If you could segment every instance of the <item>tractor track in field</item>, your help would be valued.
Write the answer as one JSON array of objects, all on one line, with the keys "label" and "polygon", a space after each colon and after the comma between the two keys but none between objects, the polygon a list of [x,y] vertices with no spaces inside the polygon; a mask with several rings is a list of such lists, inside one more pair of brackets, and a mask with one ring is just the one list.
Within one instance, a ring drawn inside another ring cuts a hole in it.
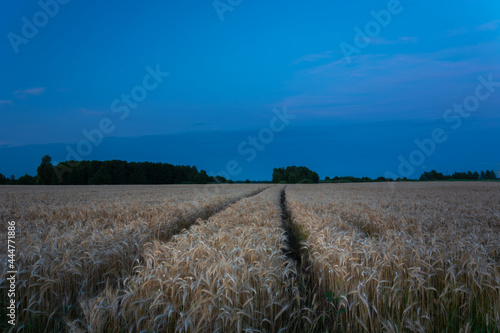
[{"label": "tractor track in field", "polygon": [[270,188],[274,186],[269,186],[261,189],[258,189],[248,194],[229,200],[219,207],[215,209],[211,207],[207,207],[204,209],[199,210],[193,213],[186,217],[179,217],[172,222],[168,223],[168,227],[163,229],[159,229],[155,234],[154,238],[160,241],[164,242],[168,242],[174,236],[180,233],[185,230],[189,230],[191,226],[192,226],[196,223],[198,219],[207,220],[211,217],[223,211],[229,207],[244,199],[253,197]]},{"label": "tractor track in field", "polygon": [[[280,198],[281,218],[281,226],[284,230],[286,238],[282,251],[291,262],[295,264],[297,274],[293,276],[294,282],[300,293],[301,299],[301,307],[316,310],[317,295],[318,291],[314,281],[314,277],[311,269],[312,265],[309,249],[304,243],[307,239],[307,235],[304,231],[300,224],[293,221],[293,217],[288,205],[286,197],[286,186],[282,189]],[[297,324],[302,326],[304,329],[309,326],[298,318]]]},{"label": "tractor track in field", "polygon": [[[257,189],[247,194],[228,200],[218,207],[209,206],[197,210],[186,217],[179,216],[172,221],[169,221],[163,229],[161,227],[154,232],[152,239],[162,242],[166,242],[170,241],[172,237],[186,230],[188,230],[195,224],[198,219],[207,220],[211,217],[221,212],[236,203],[244,199],[253,197],[274,186],[268,186],[266,187]],[[88,295],[90,297],[94,297],[100,293],[104,288],[105,285],[109,285],[110,287],[118,292],[124,289],[124,281],[133,277],[137,273],[135,269],[137,265],[144,265],[146,259],[144,256],[144,246],[142,250],[136,253],[136,259],[128,265],[122,265],[122,271],[128,271],[129,273],[123,276],[117,277],[108,277],[104,280],[100,282],[101,288]],[[75,304],[76,312],[78,312],[80,317],[83,316],[83,311],[78,304]],[[74,319],[79,319],[77,315]]]},{"label": "tractor track in field", "polygon": [[291,219],[290,214],[287,203],[286,196],[286,185],[282,190],[280,196],[281,220],[282,225],[280,226],[284,229],[286,238],[285,245],[283,251],[287,258],[296,264],[297,271],[300,271],[302,266],[301,243],[301,239],[295,233],[294,228],[294,224]]},{"label": "tractor track in field", "polygon": [[253,197],[274,186],[268,186],[266,187],[257,189],[245,195],[235,197],[234,199],[228,200],[218,207],[209,206],[202,209],[199,209],[187,216],[179,216],[173,220],[168,222],[154,231],[153,237],[142,244],[142,249],[135,253],[136,257],[129,265],[122,264],[122,270],[130,272],[127,276],[124,276],[112,278],[107,278],[106,281],[101,281],[102,284],[108,282],[117,289],[123,288],[122,282],[127,278],[129,278],[135,274],[135,266],[144,264],[146,260],[144,256],[144,245],[154,240],[155,240],[165,243],[171,240],[173,236],[177,235],[185,230],[189,230],[196,222],[199,219],[206,220],[226,209],[232,205],[244,199]]},{"label": "tractor track in field", "polygon": [[[174,236],[179,234],[186,230],[188,230],[196,223],[198,219],[207,220],[211,217],[221,212],[236,203],[244,199],[253,197],[274,186],[268,186],[266,187],[257,189],[247,194],[228,200],[218,207],[209,206],[202,209],[199,209],[187,216],[180,216],[160,227],[154,232],[152,239],[145,243],[145,244],[155,240],[165,243],[169,242]],[[130,266],[124,267],[124,270],[131,272],[127,278],[135,274],[135,270],[134,268],[137,264],[142,265],[145,263],[144,250],[144,243],[142,250],[136,253],[136,260],[133,261]],[[125,276],[120,279],[111,280],[112,285],[118,282],[118,289],[120,289],[121,283],[117,280],[124,280]]]}]

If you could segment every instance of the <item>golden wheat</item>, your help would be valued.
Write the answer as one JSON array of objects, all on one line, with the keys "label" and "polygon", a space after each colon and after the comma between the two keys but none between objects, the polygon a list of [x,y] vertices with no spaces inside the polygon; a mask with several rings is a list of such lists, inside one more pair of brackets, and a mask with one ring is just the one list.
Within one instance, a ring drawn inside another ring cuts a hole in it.
[{"label": "golden wheat", "polygon": [[192,331],[201,332],[254,330],[276,332],[282,329],[292,330],[290,318],[296,318],[300,310],[300,297],[298,288],[294,286],[295,267],[281,251],[284,243],[284,231],[281,227],[280,208],[279,204],[281,187],[273,187],[254,197],[242,200],[205,221],[201,220],[188,231],[174,237],[171,242],[154,241],[147,245],[145,253],[146,261],[134,277],[128,280],[124,291],[118,294],[108,289],[101,295],[84,303],[83,307],[89,309],[83,321],[73,322],[72,328],[99,332],[128,330],[139,331]]},{"label": "golden wheat", "polygon": [[[315,186],[289,186],[287,192],[292,218],[301,226],[308,237],[305,243],[309,250],[311,259],[311,278],[321,291],[336,296],[336,316],[331,318],[331,328],[346,331],[420,331],[469,330],[498,331],[500,326],[500,186],[495,183],[419,183],[415,184],[397,184],[394,188],[384,184],[342,184]],[[332,305],[327,299],[323,304]]]},{"label": "golden wheat", "polygon": [[[106,287],[119,288],[123,280],[132,274],[134,265],[141,264],[144,244],[155,239],[166,239],[186,228],[198,217],[208,216],[243,197],[263,189],[258,186],[209,186],[204,188],[193,186],[116,186],[92,187],[65,186],[61,187],[2,187],[1,220],[16,220],[18,228],[17,233],[18,298],[20,313],[19,320],[28,331],[47,330],[62,330],[66,319],[80,316],[79,299],[97,294]],[[4,281],[6,269],[6,253],[1,253],[0,281]]]},{"label": "golden wheat", "polygon": [[[272,187],[253,185],[210,186],[108,186],[0,187],[0,215],[3,221],[17,221],[18,309],[18,327],[28,332],[51,331],[107,332],[112,331],[222,332],[245,331],[259,332],[356,331],[500,331],[500,187],[498,183],[399,183],[392,186],[378,184],[357,184],[289,185]],[[0,302],[5,303],[6,255],[4,246],[0,251]]]}]

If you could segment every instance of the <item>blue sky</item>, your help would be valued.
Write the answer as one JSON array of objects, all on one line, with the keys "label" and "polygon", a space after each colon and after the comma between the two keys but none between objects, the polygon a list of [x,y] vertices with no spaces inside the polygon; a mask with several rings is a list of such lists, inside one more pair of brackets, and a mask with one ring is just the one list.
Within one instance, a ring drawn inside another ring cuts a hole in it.
[{"label": "blue sky", "polygon": [[[273,167],[300,164],[316,170],[322,176],[348,175],[377,177],[387,173],[417,178],[424,170],[436,169],[440,171],[500,169],[500,86],[494,86],[500,78],[500,2],[483,0],[441,1],[313,1],[309,3],[277,1],[159,1],[42,1],[14,1],[4,6],[0,18],[0,172],[7,175],[33,174],[43,155],[50,154],[56,163],[68,159],[68,151],[91,147],[82,159],[122,159],[130,161],[158,161],[176,164],[190,164],[214,173],[226,171],[228,161],[237,161],[241,169],[232,179],[270,179]],[[294,115],[270,140],[261,141],[252,161],[237,148],[242,144],[250,147],[249,138],[265,134],[276,111],[283,112]],[[453,105],[474,100],[477,88],[485,79],[494,83],[480,89],[486,95],[471,114],[446,113]],[[427,153],[414,142],[430,140],[435,129],[442,129],[446,138]],[[133,93],[142,98],[127,105],[121,97]],[[401,167],[401,157],[411,165],[412,173]],[[93,142],[81,132],[94,133],[101,132]],[[155,81],[150,72],[169,73]],[[109,127],[105,134],[99,127],[104,118]],[[116,110],[119,106],[128,108],[127,116]],[[357,49],[349,54],[343,51],[346,45]],[[144,79],[153,88],[145,90]],[[29,31],[31,23],[37,32]]]}]

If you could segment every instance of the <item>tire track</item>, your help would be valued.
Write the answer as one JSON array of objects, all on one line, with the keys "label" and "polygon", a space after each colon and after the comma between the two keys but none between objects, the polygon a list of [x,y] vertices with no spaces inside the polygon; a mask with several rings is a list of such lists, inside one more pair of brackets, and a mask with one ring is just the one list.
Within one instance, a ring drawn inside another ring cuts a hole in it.
[{"label": "tire track", "polygon": [[314,273],[312,270],[312,261],[309,249],[305,243],[308,237],[308,235],[300,224],[294,222],[292,213],[288,206],[286,195],[286,186],[282,189],[280,202],[282,223],[282,227],[285,232],[286,239],[283,250],[284,254],[296,265],[296,276],[293,277],[297,287],[300,292],[300,309],[299,316],[293,319],[296,324],[296,331],[300,332],[304,331],[313,332],[323,332],[329,329],[330,319],[324,310],[324,305],[321,300],[322,296],[315,281]]},{"label": "tire track", "polygon": [[[102,279],[99,286],[93,292],[85,294],[85,299],[91,299],[107,289],[112,290],[117,293],[123,292],[125,281],[137,275],[138,272],[136,268],[144,265],[146,259],[144,256],[145,247],[155,241],[166,242],[170,241],[173,236],[179,234],[185,230],[189,230],[199,219],[206,220],[226,209],[232,205],[244,199],[252,197],[274,186],[268,186],[266,187],[257,189],[247,194],[239,195],[225,201],[220,206],[213,202],[202,208],[190,213],[186,216],[178,216],[172,220],[161,225],[143,240],[139,242],[142,246],[135,246],[129,249],[123,249],[127,252],[134,253],[135,259],[126,263],[122,263],[120,268],[121,274],[118,276],[108,276]],[[81,320],[84,316],[84,312],[80,304],[74,304],[75,311],[76,315],[73,315],[72,320]]]},{"label": "tire track", "polygon": [[284,254],[292,261],[295,262],[298,272],[300,272],[302,268],[303,260],[303,249],[301,252],[301,245],[302,237],[298,233],[297,226],[291,221],[290,212],[287,205],[286,196],[286,185],[282,190],[280,196],[281,219],[282,225],[283,230],[284,228],[286,239],[285,246],[283,249]]},{"label": "tire track", "polygon": [[235,197],[223,203],[218,207],[213,208],[213,204],[191,213],[187,216],[181,216],[170,222],[165,226],[159,228],[155,233],[154,238],[163,242],[167,242],[174,236],[185,230],[187,230],[199,220],[197,219],[207,220],[211,217],[226,209],[230,206],[244,199],[253,197],[274,186],[269,186],[255,190],[245,195]]}]

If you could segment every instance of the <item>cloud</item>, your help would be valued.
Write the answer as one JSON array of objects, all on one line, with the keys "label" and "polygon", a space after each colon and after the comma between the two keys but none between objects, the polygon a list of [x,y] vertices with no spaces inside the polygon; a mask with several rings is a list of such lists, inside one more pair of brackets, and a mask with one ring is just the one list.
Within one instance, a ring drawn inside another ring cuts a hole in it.
[{"label": "cloud", "polygon": [[462,27],[454,29],[449,30],[445,33],[445,37],[450,37],[463,35],[475,30],[476,31],[496,31],[498,28],[500,24],[500,19],[498,20],[494,20],[475,27],[474,29],[470,27]]},{"label": "cloud", "polygon": [[106,116],[110,114],[110,112],[100,111],[93,110],[89,110],[85,108],[81,108],[77,111],[85,115],[90,116],[98,115],[101,116]]},{"label": "cloud", "polygon": [[375,45],[388,45],[397,44],[410,43],[414,43],[418,42],[418,38],[413,36],[405,36],[399,38],[395,40],[390,40],[380,37],[378,37],[370,38],[370,44]]},{"label": "cloud", "polygon": [[[437,52],[421,52],[390,54],[361,54],[352,57],[352,62],[348,64],[342,59],[325,64],[313,64],[308,68],[296,72],[289,88],[292,93],[281,101],[292,110],[313,117],[338,119],[338,117],[357,118],[364,116],[370,117],[403,118],[440,117],[443,109],[451,103],[465,97],[474,86],[476,77],[481,74],[500,73],[500,65],[491,54],[500,51],[500,42],[488,42],[470,46],[444,49]],[[483,111],[482,116],[492,115],[492,111],[488,109]]]},{"label": "cloud", "polygon": [[0,100],[0,105],[12,104],[13,103],[12,100]]},{"label": "cloud", "polygon": [[[414,36],[404,36],[394,40],[390,40],[385,38],[379,37],[374,37],[370,38],[370,45],[386,45],[403,44],[416,43],[418,42],[418,38]],[[298,59],[292,62],[293,64],[297,64],[305,62],[312,63],[324,59],[332,59],[336,55],[341,53],[338,52],[330,51],[326,51],[321,53],[315,54],[311,54],[305,55]],[[341,63],[342,61],[335,61],[327,66]]]},{"label": "cloud", "polygon": [[476,27],[476,31],[493,31],[497,30],[500,24],[500,20],[494,20],[481,25],[480,25]]},{"label": "cloud", "polygon": [[405,43],[413,43],[418,42],[418,38],[414,36],[406,36],[399,38],[399,41]]},{"label": "cloud", "polygon": [[35,96],[39,96],[45,92],[46,88],[44,87],[39,87],[35,88],[32,88],[24,90],[18,90],[13,93],[16,97],[20,98],[24,98],[29,95]]},{"label": "cloud", "polygon": [[325,52],[317,54],[313,54],[305,55],[298,59],[293,62],[295,64],[301,63],[304,62],[314,62],[322,59],[331,58],[332,56],[333,51],[325,51]]},{"label": "cloud", "polygon": [[206,127],[211,126],[211,124],[204,122],[196,122],[198,123],[194,123],[190,126],[194,128]]},{"label": "cloud", "polygon": [[449,37],[462,35],[468,33],[470,29],[465,27],[461,27],[461,28],[452,29],[445,32],[445,37]]}]

